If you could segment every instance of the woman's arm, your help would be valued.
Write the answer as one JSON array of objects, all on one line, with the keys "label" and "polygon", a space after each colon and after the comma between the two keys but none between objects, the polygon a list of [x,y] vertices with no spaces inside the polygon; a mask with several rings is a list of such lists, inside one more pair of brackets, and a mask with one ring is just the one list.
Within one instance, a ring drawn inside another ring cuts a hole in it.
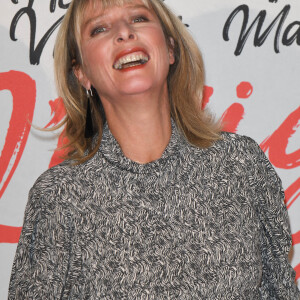
[{"label": "woman's arm", "polygon": [[71,248],[70,241],[70,226],[71,218],[66,214],[62,214],[59,205],[55,205],[54,197],[58,197],[57,192],[48,193],[46,194],[40,189],[35,187],[30,191],[29,200],[26,209],[23,227],[16,253],[13,265],[10,282],[8,299],[23,299],[60,299],[66,288],[66,280],[69,269],[69,261]]},{"label": "woman's arm", "polygon": [[291,235],[287,210],[284,201],[284,193],[280,179],[272,166],[261,149],[253,140],[249,139],[250,151],[252,154],[252,162],[254,166],[253,176],[249,179],[255,194],[255,199],[257,199],[256,208],[260,220],[261,228],[261,251],[263,267],[262,274],[261,291],[262,299],[266,299],[270,300],[275,299],[295,300],[300,299],[300,293],[295,282],[295,273],[288,260],[288,256],[291,246]]}]

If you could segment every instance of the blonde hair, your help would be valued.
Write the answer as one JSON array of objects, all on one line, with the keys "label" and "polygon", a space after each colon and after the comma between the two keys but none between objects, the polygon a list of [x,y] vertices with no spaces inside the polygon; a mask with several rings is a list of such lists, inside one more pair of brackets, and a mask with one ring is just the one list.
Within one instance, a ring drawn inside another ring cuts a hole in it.
[{"label": "blonde hair", "polygon": [[[201,110],[204,84],[204,68],[201,54],[197,45],[179,18],[171,12],[161,0],[142,0],[144,4],[155,12],[161,23],[168,46],[173,48],[175,56],[175,63],[170,68],[167,80],[171,112],[171,116],[182,133],[191,144],[198,147],[206,148],[219,138],[219,126],[206,111]],[[58,127],[65,125],[65,133],[69,141],[66,147],[71,150],[66,157],[80,163],[92,157],[97,151],[100,145],[105,115],[102,104],[95,89],[93,92],[96,99],[90,102],[95,133],[100,137],[95,141],[91,138],[85,138],[84,134],[85,130],[87,98],[86,92],[79,82],[74,74],[74,68],[81,66],[82,62],[80,47],[81,27],[85,10],[88,4],[92,2],[96,5],[101,3],[102,10],[114,5],[122,5],[133,0],[73,0],[60,27],[55,46],[54,58],[56,83],[59,95],[63,99],[66,111],[66,117]],[[171,38],[175,41],[171,45]]]}]

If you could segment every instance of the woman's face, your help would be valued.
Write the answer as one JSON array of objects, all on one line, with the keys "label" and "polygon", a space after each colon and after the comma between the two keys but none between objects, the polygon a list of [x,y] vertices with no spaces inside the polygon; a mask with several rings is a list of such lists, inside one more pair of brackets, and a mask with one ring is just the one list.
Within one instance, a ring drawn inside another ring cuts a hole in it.
[{"label": "woman's face", "polygon": [[123,95],[141,94],[149,91],[154,92],[166,87],[167,83],[166,79],[169,71],[169,66],[174,63],[173,51],[167,45],[161,25],[158,18],[154,12],[146,7],[141,0],[136,0],[131,3],[120,6],[114,6],[105,10],[101,10],[101,4],[96,9],[90,4],[86,10],[82,26],[81,45],[83,64],[75,73],[83,86],[88,89],[91,85],[95,87],[100,96],[110,100],[119,98]]}]

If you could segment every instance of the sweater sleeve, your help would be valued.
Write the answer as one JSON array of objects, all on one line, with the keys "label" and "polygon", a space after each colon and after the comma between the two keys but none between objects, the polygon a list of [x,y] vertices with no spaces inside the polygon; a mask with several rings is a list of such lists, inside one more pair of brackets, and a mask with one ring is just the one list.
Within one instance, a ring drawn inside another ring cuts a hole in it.
[{"label": "sweater sleeve", "polygon": [[47,193],[41,188],[33,187],[30,192],[29,199],[26,207],[23,227],[15,256],[10,280],[8,300],[17,299],[61,299],[65,289],[65,279],[69,270],[68,270],[70,254],[70,219],[67,214],[62,214],[59,205],[55,205],[54,198],[57,197],[57,193]]},{"label": "sweater sleeve", "polygon": [[295,273],[288,260],[288,256],[291,246],[291,235],[287,210],[284,201],[284,193],[281,182],[273,167],[257,143],[248,137],[250,146],[251,159],[254,166],[249,179],[255,194],[253,196],[257,199],[256,208],[261,226],[261,253],[263,266],[262,270],[261,293],[262,299],[274,300],[285,299],[295,300],[300,299],[300,293],[295,282]]}]

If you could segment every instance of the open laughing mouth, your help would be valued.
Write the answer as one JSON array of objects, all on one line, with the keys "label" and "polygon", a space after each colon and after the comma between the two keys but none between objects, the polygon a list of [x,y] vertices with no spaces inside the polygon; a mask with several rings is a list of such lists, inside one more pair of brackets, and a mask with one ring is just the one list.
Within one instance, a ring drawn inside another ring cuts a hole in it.
[{"label": "open laughing mouth", "polygon": [[118,70],[122,70],[138,66],[141,66],[145,64],[149,61],[149,57],[148,55],[141,51],[137,51],[137,52],[127,54],[117,59],[113,66],[114,69]]}]

